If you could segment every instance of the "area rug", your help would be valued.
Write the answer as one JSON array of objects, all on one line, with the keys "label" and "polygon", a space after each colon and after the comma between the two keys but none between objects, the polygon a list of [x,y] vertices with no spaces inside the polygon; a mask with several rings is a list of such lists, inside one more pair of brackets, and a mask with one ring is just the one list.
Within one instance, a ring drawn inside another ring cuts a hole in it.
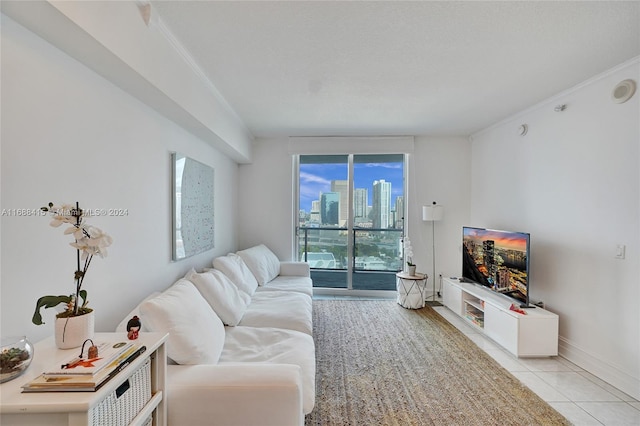
[{"label": "area rug", "polygon": [[316,386],[317,392],[315,410],[305,417],[305,426],[351,425],[355,426],[394,425],[471,425],[571,425],[568,421],[512,375],[430,307],[414,310],[405,309],[393,301],[331,300],[314,300],[313,315],[317,363]]}]

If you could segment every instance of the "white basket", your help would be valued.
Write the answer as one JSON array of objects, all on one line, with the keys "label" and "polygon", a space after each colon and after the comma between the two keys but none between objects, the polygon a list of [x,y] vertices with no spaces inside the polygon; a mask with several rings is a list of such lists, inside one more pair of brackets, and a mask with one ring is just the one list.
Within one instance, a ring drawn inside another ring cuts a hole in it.
[{"label": "white basket", "polygon": [[114,391],[110,394],[99,404],[91,409],[89,413],[93,425],[116,426],[127,426],[146,404],[151,398],[151,374],[150,359],[147,359],[145,363],[137,370]]}]

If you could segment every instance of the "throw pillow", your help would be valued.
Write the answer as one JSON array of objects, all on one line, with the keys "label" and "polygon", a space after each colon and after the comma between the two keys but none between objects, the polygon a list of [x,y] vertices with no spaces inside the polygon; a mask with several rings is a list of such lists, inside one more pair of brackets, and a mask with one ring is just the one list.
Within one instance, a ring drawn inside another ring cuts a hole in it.
[{"label": "throw pillow", "polygon": [[250,296],[254,294],[258,286],[258,282],[241,257],[233,253],[231,253],[226,256],[221,256],[214,259],[213,264],[214,268],[224,273],[238,288],[240,290],[246,293]]},{"label": "throw pillow", "polygon": [[239,323],[247,308],[247,304],[241,296],[241,291],[231,282],[229,278],[220,271],[216,270],[209,270],[208,272],[198,273],[193,269],[184,277],[188,280],[193,283],[200,293],[213,309],[223,323],[230,326],[234,326]]},{"label": "throw pillow", "polygon": [[225,330],[222,322],[192,283],[184,279],[180,279],[168,289],[154,298],[147,300],[140,305],[141,320],[152,331],[169,333],[167,345],[167,356],[179,364],[216,364],[220,358],[225,338]]},{"label": "throw pillow", "polygon": [[243,260],[255,277],[260,286],[264,285],[278,276],[280,272],[280,262],[276,255],[266,246],[261,244],[238,252],[237,253]]},{"label": "throw pillow", "polygon": [[[121,321],[116,328],[115,332],[127,332],[127,324],[130,319],[134,316],[141,317],[140,310],[140,305],[145,301],[153,298],[161,294],[160,292],[152,292],[126,316]],[[146,324],[142,323],[140,330],[142,332],[146,331],[150,331]]]}]

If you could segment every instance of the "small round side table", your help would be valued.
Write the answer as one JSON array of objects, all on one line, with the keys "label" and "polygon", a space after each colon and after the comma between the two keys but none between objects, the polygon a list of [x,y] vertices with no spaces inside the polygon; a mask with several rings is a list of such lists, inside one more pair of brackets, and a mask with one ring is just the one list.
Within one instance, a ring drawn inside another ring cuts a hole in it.
[{"label": "small round side table", "polygon": [[410,275],[405,272],[399,272],[396,274],[397,280],[397,303],[406,308],[411,309],[417,309],[425,307],[426,289],[428,276],[425,274],[416,272],[415,275]]}]

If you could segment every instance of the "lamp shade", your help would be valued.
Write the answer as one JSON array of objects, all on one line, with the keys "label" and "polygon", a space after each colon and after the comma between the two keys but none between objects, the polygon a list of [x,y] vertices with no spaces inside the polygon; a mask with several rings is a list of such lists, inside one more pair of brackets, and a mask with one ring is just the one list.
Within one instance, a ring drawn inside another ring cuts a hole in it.
[{"label": "lamp shade", "polygon": [[422,221],[439,221],[443,219],[443,206],[434,204],[429,206],[423,206],[422,211]]}]

